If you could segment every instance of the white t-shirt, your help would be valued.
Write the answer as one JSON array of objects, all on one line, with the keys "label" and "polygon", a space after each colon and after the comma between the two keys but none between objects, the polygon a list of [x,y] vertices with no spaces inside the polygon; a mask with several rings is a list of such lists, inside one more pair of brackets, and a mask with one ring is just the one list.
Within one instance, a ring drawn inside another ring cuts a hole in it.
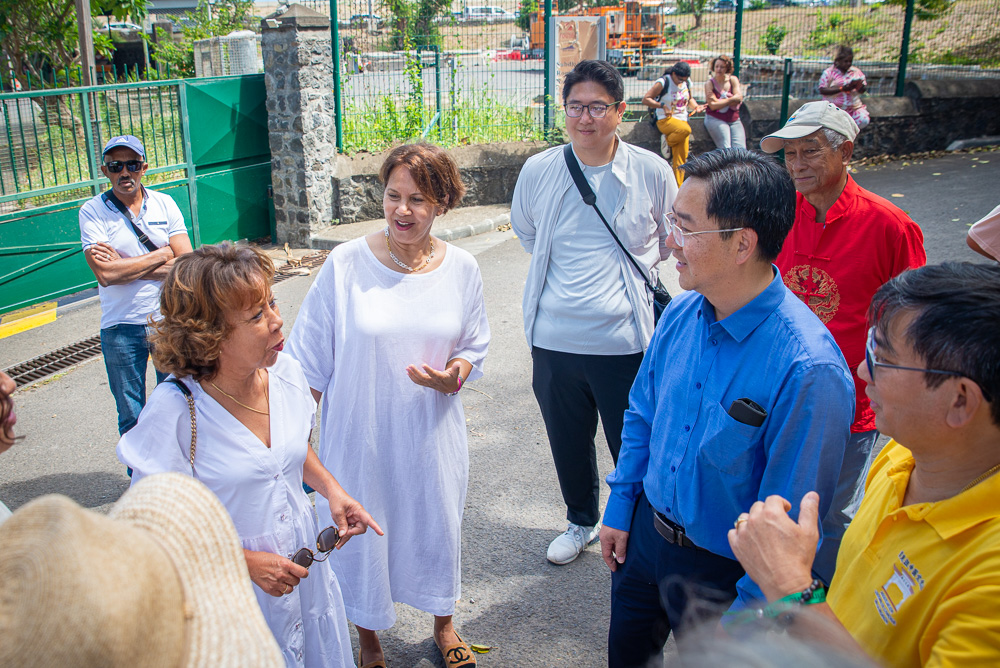
[{"label": "white t-shirt", "polygon": [[[617,355],[642,352],[643,348],[627,293],[621,266],[617,259],[617,247],[610,233],[592,208],[584,203],[577,189],[573,187],[565,194],[553,239],[543,288],[539,300],[533,332],[533,345],[544,349],[576,354]],[[597,197],[597,206],[608,221],[612,220],[625,186],[612,174],[613,162],[602,166],[587,166],[580,162],[583,173]]]},{"label": "white t-shirt", "polygon": [[[660,83],[665,92],[661,92],[660,101],[665,104],[667,108],[672,108],[672,117],[682,121],[687,121],[689,116],[688,105],[691,95],[689,82],[685,81],[681,87],[677,86],[669,74],[664,77],[656,80]],[[666,118],[666,114],[663,108],[655,109],[658,121]]]},{"label": "white t-shirt", "polygon": [[[99,194],[84,204],[80,211],[79,218],[82,245],[84,249],[101,242],[110,244],[123,259],[150,253],[111,202],[105,202]],[[101,329],[106,329],[118,324],[145,324],[152,313],[158,320],[161,281],[137,280],[122,285],[99,286],[99,295],[102,308]],[[173,199],[144,187],[145,197],[139,216],[129,213],[137,227],[144,232],[155,246],[162,247],[168,244],[170,237],[187,232],[182,214]]]}]

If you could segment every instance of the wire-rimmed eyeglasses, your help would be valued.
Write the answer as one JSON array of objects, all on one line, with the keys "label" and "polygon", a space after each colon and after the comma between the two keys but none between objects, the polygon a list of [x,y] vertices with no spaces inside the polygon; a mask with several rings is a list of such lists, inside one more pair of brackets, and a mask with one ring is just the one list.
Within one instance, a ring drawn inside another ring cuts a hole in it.
[{"label": "wire-rimmed eyeglasses", "polygon": [[868,332],[865,354],[865,359],[869,376],[873,383],[875,379],[875,368],[879,367],[902,370],[918,371],[919,372],[962,377],[964,374],[952,371],[902,366],[885,363],[876,361],[875,357],[877,346],[874,335],[875,331],[875,327],[871,327]]},{"label": "wire-rimmed eyeglasses", "polygon": [[702,231],[688,232],[682,231],[676,221],[676,216],[672,211],[666,214],[667,229],[668,235],[671,236],[675,244],[682,249],[685,245],[685,237],[693,236],[710,233],[734,232],[745,229],[744,227],[706,230]]},{"label": "wire-rimmed eyeglasses", "polygon": [[292,560],[296,564],[305,568],[309,568],[314,562],[320,562],[326,560],[339,541],[340,537],[339,530],[336,526],[332,526],[325,529],[318,535],[316,544],[318,552],[324,556],[318,558],[313,551],[308,548],[304,547],[299,550],[293,555]]},{"label": "wire-rimmed eyeglasses", "polygon": [[587,110],[592,119],[599,119],[605,117],[609,108],[618,106],[622,101],[616,101],[610,104],[595,102],[586,105],[577,103],[566,104],[564,108],[566,115],[573,118],[577,118],[583,115],[584,110]]}]

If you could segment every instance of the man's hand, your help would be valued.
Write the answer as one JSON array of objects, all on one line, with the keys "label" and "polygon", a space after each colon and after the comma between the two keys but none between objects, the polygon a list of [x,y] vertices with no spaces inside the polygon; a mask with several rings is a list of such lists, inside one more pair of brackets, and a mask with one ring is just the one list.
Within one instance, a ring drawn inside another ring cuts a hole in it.
[{"label": "man's hand", "polygon": [[619,564],[621,564],[625,562],[629,532],[616,529],[603,525],[599,533],[599,537],[601,544],[602,557],[612,572],[616,571]]},{"label": "man's hand", "polygon": [[110,262],[122,259],[117,251],[109,244],[104,242],[99,242],[89,247],[86,251],[90,253],[94,260],[98,262]]},{"label": "man's hand", "polygon": [[753,581],[757,583],[768,600],[774,600],[794,592],[806,589],[812,582],[811,570],[819,538],[818,523],[819,495],[815,492],[808,492],[802,499],[797,523],[789,517],[790,503],[780,496],[771,495],[764,502],[756,501],[748,512],[740,515],[736,527],[728,532],[729,543],[735,555]]}]

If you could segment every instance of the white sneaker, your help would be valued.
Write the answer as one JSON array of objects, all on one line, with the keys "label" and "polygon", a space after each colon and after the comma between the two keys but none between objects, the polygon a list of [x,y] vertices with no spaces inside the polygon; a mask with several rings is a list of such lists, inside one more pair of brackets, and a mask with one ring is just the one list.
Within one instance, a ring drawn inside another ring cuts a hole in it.
[{"label": "white sneaker", "polygon": [[567,530],[551,542],[547,552],[547,559],[554,564],[562,565],[573,562],[587,546],[597,541],[600,528],[600,524],[593,526],[581,526],[569,522]]}]

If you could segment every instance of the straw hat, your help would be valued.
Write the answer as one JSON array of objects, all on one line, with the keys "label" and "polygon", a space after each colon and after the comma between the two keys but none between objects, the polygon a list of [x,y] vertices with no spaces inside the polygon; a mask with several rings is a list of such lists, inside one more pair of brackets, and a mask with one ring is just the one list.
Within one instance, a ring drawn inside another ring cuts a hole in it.
[{"label": "straw hat", "polygon": [[167,473],[142,479],[118,501],[107,516],[83,509],[65,496],[49,495],[26,504],[0,527],[0,665],[37,666],[233,667],[284,666],[281,654],[254,596],[239,538],[225,508],[210,490],[186,475]]}]

